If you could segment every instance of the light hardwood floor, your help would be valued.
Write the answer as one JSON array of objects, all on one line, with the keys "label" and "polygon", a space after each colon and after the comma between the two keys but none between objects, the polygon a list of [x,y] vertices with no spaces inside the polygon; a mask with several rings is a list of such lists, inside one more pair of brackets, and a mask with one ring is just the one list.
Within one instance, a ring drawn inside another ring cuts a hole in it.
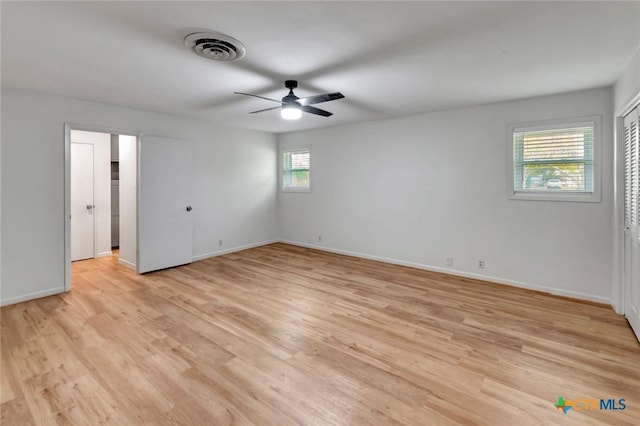
[{"label": "light hardwood floor", "polygon": [[[118,265],[113,257],[73,263],[73,292],[2,308],[1,412],[3,425],[49,424],[182,425],[472,425],[640,425],[640,347],[627,324],[607,306],[580,302],[530,291],[279,244],[275,244],[141,276]],[[626,411],[561,412],[553,406],[558,398],[625,398]]]}]

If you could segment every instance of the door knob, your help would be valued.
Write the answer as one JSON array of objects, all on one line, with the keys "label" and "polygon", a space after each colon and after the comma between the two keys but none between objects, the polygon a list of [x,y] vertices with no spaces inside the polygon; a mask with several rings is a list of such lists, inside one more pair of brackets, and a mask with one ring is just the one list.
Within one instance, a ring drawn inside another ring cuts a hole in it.
[{"label": "door knob", "polygon": [[188,212],[192,211],[192,206],[187,206],[186,209],[187,213]]},{"label": "door knob", "polygon": [[94,205],[86,205],[86,209],[88,210],[92,210],[94,207]]}]

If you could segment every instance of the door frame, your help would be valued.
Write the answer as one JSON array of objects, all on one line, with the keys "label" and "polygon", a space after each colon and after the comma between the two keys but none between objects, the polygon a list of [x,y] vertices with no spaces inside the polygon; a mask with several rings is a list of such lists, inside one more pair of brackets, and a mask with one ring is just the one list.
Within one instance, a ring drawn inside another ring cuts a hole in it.
[{"label": "door frame", "polygon": [[624,116],[631,112],[636,106],[640,105],[640,91],[621,108],[614,112],[614,207],[613,230],[613,270],[612,305],[616,313],[620,315],[625,315],[625,298],[626,290],[624,286],[625,250],[624,243],[624,145]]},{"label": "door frame", "polygon": [[64,272],[64,292],[70,291],[72,287],[71,276],[71,201],[70,197],[71,173],[71,130],[85,131],[103,133],[133,136],[137,138],[138,145],[142,133],[138,131],[133,131],[101,126],[72,123],[64,123],[64,195]]}]

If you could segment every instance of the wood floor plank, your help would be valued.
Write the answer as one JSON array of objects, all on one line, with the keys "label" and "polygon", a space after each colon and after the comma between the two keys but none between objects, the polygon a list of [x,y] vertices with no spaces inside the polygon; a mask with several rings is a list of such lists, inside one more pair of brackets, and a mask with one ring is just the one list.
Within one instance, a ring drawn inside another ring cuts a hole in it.
[{"label": "wood floor plank", "polygon": [[[640,425],[640,346],[625,320],[606,306],[507,286],[349,257],[283,244],[274,244],[139,276],[118,264],[116,257],[74,262],[72,292],[1,308],[0,412],[3,425],[305,425]],[[625,411],[558,411],[553,404],[559,398],[626,399]]]}]

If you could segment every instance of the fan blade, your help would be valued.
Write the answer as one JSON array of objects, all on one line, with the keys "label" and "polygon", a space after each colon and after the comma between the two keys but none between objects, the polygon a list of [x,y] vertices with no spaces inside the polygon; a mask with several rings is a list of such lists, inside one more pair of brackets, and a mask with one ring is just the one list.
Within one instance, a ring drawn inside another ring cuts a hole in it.
[{"label": "fan blade", "polygon": [[261,96],[253,94],[246,93],[240,92],[234,92],[234,94],[249,96],[258,98],[270,101],[275,102],[279,104],[283,104],[281,100],[277,100]]},{"label": "fan blade", "polygon": [[283,108],[280,106],[275,106],[277,107],[273,107],[265,109],[249,112],[249,114],[253,114],[262,112]]},{"label": "fan blade", "polygon": [[298,102],[302,105],[310,105],[330,101],[344,98],[345,96],[339,92],[330,93],[312,96],[298,99]]},{"label": "fan blade", "polygon": [[326,117],[327,117],[334,115],[330,112],[317,108],[310,106],[301,106],[301,110],[305,112],[309,113]]}]

